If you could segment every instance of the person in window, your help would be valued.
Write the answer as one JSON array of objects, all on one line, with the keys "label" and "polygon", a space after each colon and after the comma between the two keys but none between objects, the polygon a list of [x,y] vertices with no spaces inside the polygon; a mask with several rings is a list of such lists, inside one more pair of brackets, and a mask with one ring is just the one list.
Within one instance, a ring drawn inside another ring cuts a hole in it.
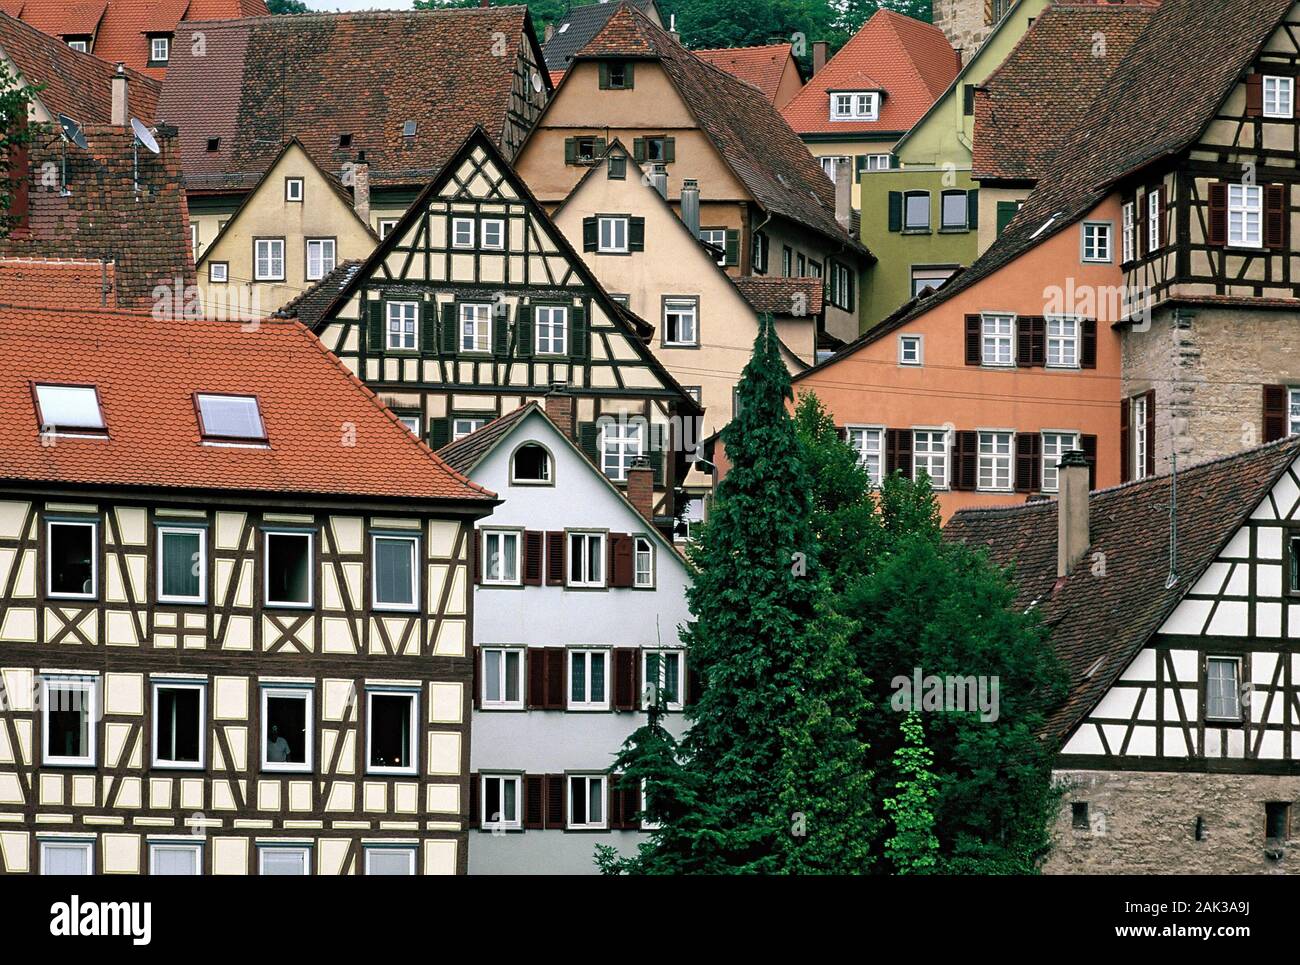
[{"label": "person in window", "polygon": [[291,752],[289,743],[279,732],[278,725],[271,724],[267,749],[267,760],[271,763],[281,763],[288,762]]}]

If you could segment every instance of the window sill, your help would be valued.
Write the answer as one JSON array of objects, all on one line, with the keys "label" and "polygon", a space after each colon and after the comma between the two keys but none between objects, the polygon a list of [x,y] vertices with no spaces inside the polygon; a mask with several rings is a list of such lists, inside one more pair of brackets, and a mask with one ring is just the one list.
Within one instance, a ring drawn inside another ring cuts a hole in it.
[{"label": "window sill", "polygon": [[928,235],[933,234],[933,230],[928,227],[921,228],[919,227],[904,227],[901,232],[903,235]]},{"label": "window sill", "polygon": [[570,705],[564,708],[565,712],[580,713],[606,713],[611,712],[612,708],[608,705],[602,706]]},{"label": "window sill", "polygon": [[1244,728],[1246,722],[1242,719],[1232,719],[1212,718],[1207,716],[1205,719],[1205,726],[1229,729]]},{"label": "window sill", "polygon": [[274,609],[297,610],[301,611],[314,609],[313,603],[283,603],[266,601],[263,605],[263,609]]},{"label": "window sill", "polygon": [[545,709],[543,708],[528,708],[521,704],[509,704],[511,705],[482,703],[476,710],[482,712],[497,712],[514,713],[525,712],[531,709]]},{"label": "window sill", "polygon": [[183,607],[202,606],[206,606],[207,600],[203,598],[177,598],[158,596],[156,599],[156,603],[161,606]]},{"label": "window sill", "polygon": [[263,763],[260,767],[260,773],[268,776],[291,775],[310,775],[315,773],[314,768],[310,766],[297,765],[282,767],[277,767],[271,764]]},{"label": "window sill", "polygon": [[479,583],[479,588],[486,589],[523,589],[525,585],[520,582],[491,582],[484,580]]},{"label": "window sill", "polygon": [[698,349],[701,347],[699,343],[671,342],[665,341],[661,343],[661,347],[667,349]]},{"label": "window sill", "polygon": [[84,770],[97,768],[98,764],[92,761],[55,760],[47,758],[41,761],[41,768],[60,768]]},{"label": "window sill", "polygon": [[286,280],[284,276],[279,276],[281,277],[267,278],[254,277],[254,283],[282,283]]},{"label": "window sill", "polygon": [[372,604],[372,610],[379,612],[416,614],[420,612],[418,605],[401,605],[379,604]]},{"label": "window sill", "polygon": [[958,227],[952,226],[946,226],[939,229],[939,234],[966,234],[974,230],[967,226]]},{"label": "window sill", "polygon": [[178,763],[155,761],[150,765],[150,770],[155,771],[183,771],[198,772],[207,770],[205,763]]},{"label": "window sill", "polygon": [[46,598],[50,600],[63,600],[73,602],[98,602],[98,598],[97,594],[78,594],[56,593],[47,591]]}]

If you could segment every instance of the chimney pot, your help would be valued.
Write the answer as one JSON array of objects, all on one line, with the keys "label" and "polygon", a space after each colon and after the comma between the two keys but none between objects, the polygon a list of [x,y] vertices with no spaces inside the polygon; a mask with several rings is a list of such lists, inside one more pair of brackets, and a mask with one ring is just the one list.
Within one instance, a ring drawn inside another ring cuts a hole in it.
[{"label": "chimney pot", "polygon": [[1058,578],[1069,576],[1083,558],[1090,544],[1089,495],[1089,467],[1084,452],[1072,449],[1061,456],[1058,467]]},{"label": "chimney pot", "polygon": [[668,187],[668,179],[665,165],[661,163],[654,163],[651,167],[650,175],[649,175],[651,183],[663,198],[667,199]]},{"label": "chimney pot", "polygon": [[647,457],[639,455],[633,462],[628,471],[626,494],[629,501],[638,512],[647,519],[653,521],[654,487],[654,472]]},{"label": "chimney pot", "polygon": [[684,179],[682,184],[680,200],[681,206],[681,218],[693,237],[698,239],[700,235],[700,193],[697,179]]},{"label": "chimney pot", "polygon": [[118,63],[114,74],[110,81],[111,89],[111,124],[116,127],[126,127],[129,123],[129,113],[128,78],[122,63]]}]

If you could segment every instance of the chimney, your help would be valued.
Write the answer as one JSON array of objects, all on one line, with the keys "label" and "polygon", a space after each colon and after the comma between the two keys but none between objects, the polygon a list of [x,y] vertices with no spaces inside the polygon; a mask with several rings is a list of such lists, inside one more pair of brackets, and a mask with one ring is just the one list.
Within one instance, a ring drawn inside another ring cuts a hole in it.
[{"label": "chimney", "polygon": [[626,494],[629,501],[638,512],[649,520],[653,520],[654,488],[654,471],[647,457],[638,456],[628,471]]},{"label": "chimney", "polygon": [[554,385],[544,398],[544,411],[548,417],[566,437],[573,438],[574,422],[574,399],[567,391],[566,387],[561,384]]},{"label": "chimney", "polygon": [[847,232],[851,233],[852,208],[851,203],[851,162],[841,160],[835,164],[835,218],[842,228]]},{"label": "chimney", "polygon": [[129,115],[128,80],[123,63],[118,63],[114,74],[110,82],[111,88],[111,124],[116,127],[125,127],[130,123]]},{"label": "chimney", "polygon": [[693,237],[698,239],[700,235],[700,194],[697,179],[685,179],[682,184],[680,199],[681,207],[681,218]]},{"label": "chimney", "polygon": [[812,71],[814,75],[820,71],[825,65],[827,58],[828,43],[825,41],[815,41],[812,46],[813,50],[813,54]]},{"label": "chimney", "polygon": [[354,208],[358,216],[368,224],[370,219],[370,195],[369,168],[364,150],[359,152],[353,167],[353,194]]},{"label": "chimney", "polygon": [[661,197],[667,198],[667,185],[668,179],[665,165],[661,163],[654,163],[651,167],[649,178],[653,187],[660,193]]},{"label": "chimney", "polygon": [[1081,561],[1090,544],[1089,501],[1089,467],[1084,453],[1079,450],[1070,450],[1061,457],[1058,466],[1058,578],[1068,576]]},{"label": "chimney", "polygon": [[675,12],[670,15],[670,22],[668,31],[669,35],[672,39],[680,44],[681,40],[680,32],[677,30],[675,20]]},{"label": "chimney", "polygon": [[544,30],[544,43],[549,43],[553,36],[555,28],[553,23],[548,23]]}]

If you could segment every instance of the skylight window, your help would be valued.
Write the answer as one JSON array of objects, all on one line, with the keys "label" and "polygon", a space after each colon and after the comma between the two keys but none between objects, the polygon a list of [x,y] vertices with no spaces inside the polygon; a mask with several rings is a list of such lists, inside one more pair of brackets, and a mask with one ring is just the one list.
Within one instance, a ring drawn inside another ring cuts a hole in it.
[{"label": "skylight window", "polygon": [[37,384],[34,388],[36,400],[38,421],[43,432],[105,433],[106,427],[96,388],[92,386]]},{"label": "skylight window", "polygon": [[415,137],[417,130],[417,122],[414,120],[408,120],[404,122],[403,131],[403,137],[408,138]]},{"label": "skylight window", "polygon": [[266,435],[257,398],[253,396],[210,394],[198,393],[196,399],[201,435],[207,440],[239,442],[266,442]]},{"label": "skylight window", "polygon": [[1031,240],[1035,240],[1047,231],[1062,214],[1058,212],[1053,215],[1031,235]]}]

